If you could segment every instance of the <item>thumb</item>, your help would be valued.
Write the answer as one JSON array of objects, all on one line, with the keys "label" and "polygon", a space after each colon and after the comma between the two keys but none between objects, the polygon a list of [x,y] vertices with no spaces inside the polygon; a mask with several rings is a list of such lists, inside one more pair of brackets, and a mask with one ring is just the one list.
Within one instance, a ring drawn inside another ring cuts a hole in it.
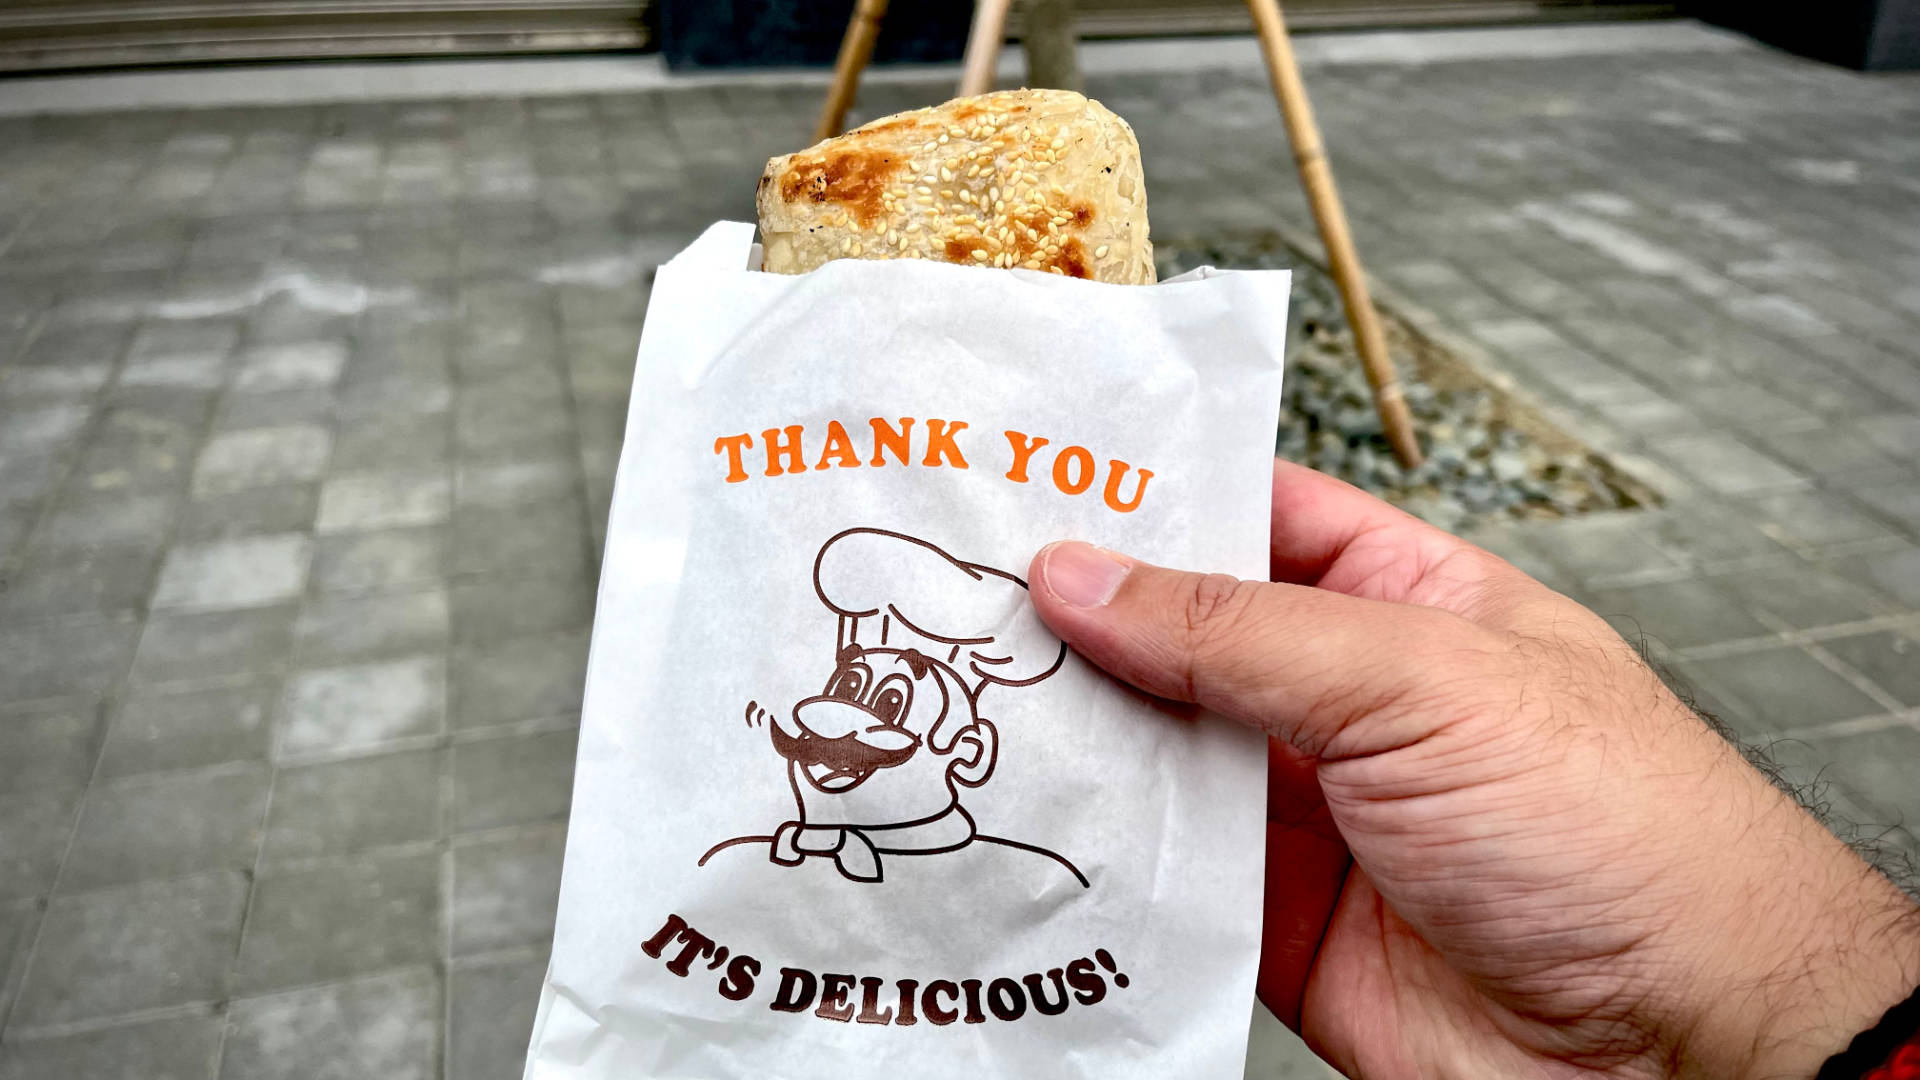
[{"label": "thumb", "polygon": [[1485,670],[1504,649],[1498,636],[1457,615],[1430,608],[1361,599],[1314,588],[1165,569],[1077,541],[1052,543],[1036,555],[1029,572],[1031,598],[1042,620],[1077,652],[1112,675],[1156,696],[1197,704],[1267,732],[1322,760],[1370,755],[1418,742],[1437,730],[1445,718],[1419,704]]}]

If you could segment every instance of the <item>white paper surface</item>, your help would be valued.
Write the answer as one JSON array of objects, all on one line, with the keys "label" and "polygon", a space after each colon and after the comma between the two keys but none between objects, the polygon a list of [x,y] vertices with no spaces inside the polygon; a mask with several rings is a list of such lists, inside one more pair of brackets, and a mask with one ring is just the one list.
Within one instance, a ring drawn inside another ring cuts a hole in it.
[{"label": "white paper surface", "polygon": [[[1257,577],[1266,571],[1270,461],[1280,393],[1288,275],[1208,272],[1146,288],[918,262],[838,261],[800,278],[747,271],[752,226],[721,222],[659,272],[650,301],[607,538],[554,949],[525,1075],[534,1080],[625,1080],[642,1077],[1239,1078],[1260,939],[1265,757],[1260,737],[1216,718],[1178,712],[1120,686],[1066,651],[1033,616],[1020,579],[1044,542],[1078,537],[1164,564]],[[768,476],[767,431],[784,443],[796,424],[803,470]],[[908,464],[874,438],[873,418],[908,436]],[[1015,443],[1034,447],[1018,480]]]}]

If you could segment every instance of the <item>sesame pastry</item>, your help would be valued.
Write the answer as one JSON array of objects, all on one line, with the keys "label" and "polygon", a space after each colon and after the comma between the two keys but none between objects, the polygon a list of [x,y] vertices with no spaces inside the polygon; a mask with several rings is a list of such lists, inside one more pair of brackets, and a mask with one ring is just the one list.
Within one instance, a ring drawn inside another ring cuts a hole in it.
[{"label": "sesame pastry", "polygon": [[802,274],[833,260],[922,258],[980,267],[1019,268],[1117,284],[1151,284],[1155,278],[1139,147],[1127,123],[1097,102],[1064,90],[1022,90],[991,93],[886,117],[797,153],[771,159],[758,185],[757,202],[767,272]]}]

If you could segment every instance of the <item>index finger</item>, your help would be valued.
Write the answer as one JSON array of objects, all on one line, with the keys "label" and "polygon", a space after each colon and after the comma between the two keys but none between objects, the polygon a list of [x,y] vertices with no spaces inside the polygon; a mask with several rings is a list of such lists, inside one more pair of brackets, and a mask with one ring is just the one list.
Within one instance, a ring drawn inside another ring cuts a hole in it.
[{"label": "index finger", "polygon": [[1351,543],[1365,535],[1386,530],[1405,530],[1422,533],[1432,529],[1422,521],[1345,482],[1301,465],[1275,458],[1272,483],[1271,580],[1295,584],[1316,585]]}]

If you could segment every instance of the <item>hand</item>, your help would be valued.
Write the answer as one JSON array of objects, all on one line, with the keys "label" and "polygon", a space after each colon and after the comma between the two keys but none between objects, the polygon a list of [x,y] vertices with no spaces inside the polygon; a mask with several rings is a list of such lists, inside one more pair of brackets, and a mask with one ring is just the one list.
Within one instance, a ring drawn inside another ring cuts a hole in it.
[{"label": "hand", "polygon": [[1920,910],[1755,770],[1683,704],[1603,621],[1497,558],[1335,480],[1277,461],[1273,483],[1272,584],[1162,569],[1076,542],[1048,546],[1030,567],[1033,602],[1050,627],[1088,660],[1146,691],[1211,709],[1270,734],[1265,940],[1259,970],[1260,998],[1347,1075],[1372,1077],[1617,1076],[1806,1077],[1920,982]]}]

